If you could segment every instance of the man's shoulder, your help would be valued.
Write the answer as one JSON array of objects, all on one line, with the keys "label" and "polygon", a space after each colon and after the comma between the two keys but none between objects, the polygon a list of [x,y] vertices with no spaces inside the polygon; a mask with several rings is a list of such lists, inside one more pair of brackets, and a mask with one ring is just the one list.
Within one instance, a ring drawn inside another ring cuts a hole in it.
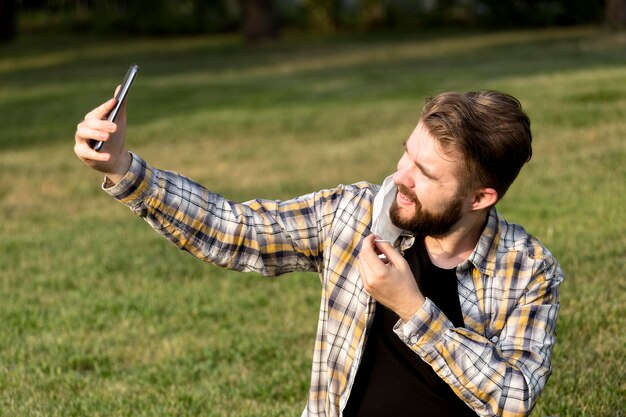
[{"label": "man's shoulder", "polygon": [[359,193],[363,193],[368,196],[374,197],[377,194],[381,187],[381,185],[372,183],[365,181],[354,183],[349,186]]},{"label": "man's shoulder", "polygon": [[375,184],[365,181],[358,182],[346,185],[341,185],[338,187],[342,187],[348,190],[351,190],[357,193],[361,193],[363,192],[370,193],[375,195],[381,187],[379,184]]},{"label": "man's shoulder", "polygon": [[340,184],[333,188],[329,189],[323,189],[308,196],[300,197],[306,200],[314,201],[318,211],[326,215],[332,215],[337,224],[349,224],[367,222],[372,212],[374,200],[380,187],[381,186],[363,181],[350,184]]},{"label": "man's shoulder", "polygon": [[496,209],[492,208],[489,214],[488,221],[474,253],[472,255],[471,260],[476,266],[489,275],[497,275],[502,271],[523,271],[530,272],[542,269],[558,269],[558,264],[552,253],[535,237],[528,232],[521,225],[507,221]]},{"label": "man's shoulder", "polygon": [[331,197],[349,200],[353,200],[355,199],[372,201],[380,188],[380,185],[375,184],[364,181],[348,184],[339,184],[334,188],[321,190],[314,194],[323,197]]},{"label": "man's shoulder", "polygon": [[528,266],[532,265],[533,270],[560,270],[557,260],[550,250],[536,237],[527,231],[524,227],[519,224],[507,221],[503,216],[497,213],[498,232],[497,241],[497,254],[501,261],[505,258],[508,264],[513,258],[518,267]]},{"label": "man's shoulder", "polygon": [[506,252],[515,251],[527,252],[528,256],[535,258],[548,251],[538,238],[537,238],[527,231],[522,225],[508,221],[501,214],[497,213],[498,229],[498,236],[499,240],[498,245],[498,250]]}]

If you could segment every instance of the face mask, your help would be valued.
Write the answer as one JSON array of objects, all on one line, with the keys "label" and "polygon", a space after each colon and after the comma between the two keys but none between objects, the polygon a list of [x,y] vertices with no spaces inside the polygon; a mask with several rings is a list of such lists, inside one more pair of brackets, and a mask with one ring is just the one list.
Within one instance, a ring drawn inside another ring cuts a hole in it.
[{"label": "face mask", "polygon": [[397,188],[391,175],[384,180],[381,188],[374,199],[373,212],[373,216],[371,232],[388,241],[393,245],[403,230],[392,224],[389,214],[389,209],[396,198]]}]

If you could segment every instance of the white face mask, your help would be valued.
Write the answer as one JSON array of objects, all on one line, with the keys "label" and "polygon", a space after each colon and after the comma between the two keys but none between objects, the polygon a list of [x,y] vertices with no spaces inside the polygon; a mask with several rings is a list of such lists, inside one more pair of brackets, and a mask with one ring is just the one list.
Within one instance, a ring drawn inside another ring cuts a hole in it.
[{"label": "white face mask", "polygon": [[379,236],[383,239],[388,241],[393,245],[400,235],[403,230],[392,224],[389,214],[390,208],[396,198],[397,188],[393,180],[393,175],[391,175],[384,180],[381,188],[375,198],[373,208],[373,216],[371,232]]}]

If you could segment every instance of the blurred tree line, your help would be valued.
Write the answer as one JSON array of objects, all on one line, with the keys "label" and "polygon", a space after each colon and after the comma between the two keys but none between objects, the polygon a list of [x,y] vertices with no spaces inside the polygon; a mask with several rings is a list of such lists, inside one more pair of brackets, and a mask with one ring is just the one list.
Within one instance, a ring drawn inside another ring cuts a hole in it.
[{"label": "blurred tree line", "polygon": [[452,26],[457,27],[529,27],[599,23],[603,22],[614,27],[626,27],[626,0],[0,0],[0,40],[10,40],[19,32],[39,32],[62,31],[79,33],[92,32],[160,35],[241,31],[248,40],[272,39],[278,36],[281,28],[300,28],[319,31],[386,29],[405,29]]}]

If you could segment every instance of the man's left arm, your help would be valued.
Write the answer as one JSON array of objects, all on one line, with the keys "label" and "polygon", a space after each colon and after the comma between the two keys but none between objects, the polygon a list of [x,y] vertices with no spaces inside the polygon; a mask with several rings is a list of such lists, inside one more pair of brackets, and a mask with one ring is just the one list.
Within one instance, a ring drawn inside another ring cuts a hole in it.
[{"label": "man's left arm", "polygon": [[[536,270],[524,293],[504,322],[498,337],[491,340],[476,332],[463,328],[456,328],[438,307],[427,297],[412,314],[408,300],[414,300],[410,283],[392,295],[394,282],[408,283],[414,279],[403,281],[393,275],[406,274],[403,257],[391,253],[391,265],[384,265],[387,271],[370,266],[361,267],[361,272],[367,291],[378,301],[395,311],[404,319],[393,328],[401,339],[426,362],[430,364],[436,373],[475,411],[482,416],[527,416],[531,411],[551,372],[551,354],[555,339],[555,328],[558,309],[558,293],[563,273],[554,259],[546,258]],[[400,299],[393,297],[402,294]]]}]

